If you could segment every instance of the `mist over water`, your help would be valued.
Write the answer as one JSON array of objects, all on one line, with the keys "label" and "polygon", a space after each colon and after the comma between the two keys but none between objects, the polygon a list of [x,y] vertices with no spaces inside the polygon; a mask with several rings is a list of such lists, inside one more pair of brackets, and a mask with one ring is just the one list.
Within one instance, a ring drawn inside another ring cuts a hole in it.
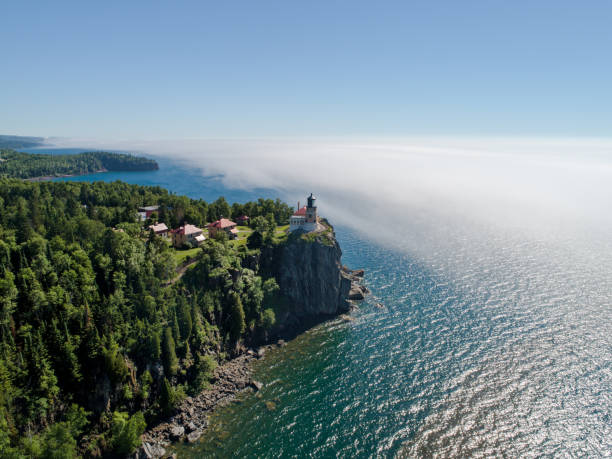
[{"label": "mist over water", "polygon": [[[275,456],[436,456],[546,455],[611,456],[612,450],[612,139],[441,139],[416,138],[402,140],[208,141],[107,144],[103,146],[181,159],[207,175],[222,174],[225,188],[270,188],[290,202],[302,200],[312,191],[317,195],[320,213],[334,223],[348,266],[367,268],[366,280],[375,297],[363,304],[352,322],[335,321],[316,328],[257,364],[257,377],[266,383],[261,399],[249,395],[239,404],[220,411],[212,420],[211,434],[198,447],[184,450],[183,454]],[[378,300],[386,306],[383,310],[373,307]]]}]

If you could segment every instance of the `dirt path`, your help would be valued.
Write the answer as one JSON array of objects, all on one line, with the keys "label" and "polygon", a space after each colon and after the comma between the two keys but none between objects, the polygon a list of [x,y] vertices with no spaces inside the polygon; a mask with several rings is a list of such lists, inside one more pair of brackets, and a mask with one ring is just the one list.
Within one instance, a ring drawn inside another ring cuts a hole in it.
[{"label": "dirt path", "polygon": [[180,280],[189,267],[195,264],[200,260],[197,259],[193,259],[183,264],[176,269],[176,271],[177,275],[172,279],[168,281],[163,285],[165,286],[169,286],[174,284],[179,280]]}]

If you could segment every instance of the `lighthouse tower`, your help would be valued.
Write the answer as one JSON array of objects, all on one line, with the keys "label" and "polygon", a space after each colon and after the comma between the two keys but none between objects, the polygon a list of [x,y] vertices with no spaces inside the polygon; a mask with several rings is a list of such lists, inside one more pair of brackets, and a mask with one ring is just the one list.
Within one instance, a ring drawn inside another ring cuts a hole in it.
[{"label": "lighthouse tower", "polygon": [[306,216],[305,220],[306,224],[312,224],[316,227],[317,219],[317,208],[315,205],[315,201],[316,199],[311,192],[311,194],[307,199]]},{"label": "lighthouse tower", "polygon": [[307,199],[307,206],[300,207],[299,202],[296,211],[290,218],[290,226],[289,231],[294,231],[299,230],[307,232],[315,231],[318,227],[318,223],[317,208],[315,204],[316,199],[311,192],[311,194]]}]

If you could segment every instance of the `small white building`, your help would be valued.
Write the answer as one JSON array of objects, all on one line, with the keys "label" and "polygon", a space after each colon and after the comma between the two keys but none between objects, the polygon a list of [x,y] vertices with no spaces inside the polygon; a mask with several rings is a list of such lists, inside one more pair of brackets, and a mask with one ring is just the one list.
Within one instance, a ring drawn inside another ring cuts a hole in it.
[{"label": "small white building", "polygon": [[289,231],[291,232],[299,230],[307,232],[315,231],[318,227],[317,207],[315,205],[316,198],[311,193],[307,200],[307,206],[300,207],[299,203],[296,211],[290,218],[290,224]]}]

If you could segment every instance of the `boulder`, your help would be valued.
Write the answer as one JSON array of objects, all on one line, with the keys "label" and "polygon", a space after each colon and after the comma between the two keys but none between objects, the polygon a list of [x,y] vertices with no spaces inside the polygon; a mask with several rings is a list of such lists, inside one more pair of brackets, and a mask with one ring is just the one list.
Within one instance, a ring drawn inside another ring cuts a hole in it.
[{"label": "boulder", "polygon": [[360,288],[353,287],[349,292],[348,297],[351,300],[363,300],[364,298],[364,294]]},{"label": "boulder", "polygon": [[188,432],[192,432],[197,430],[197,429],[196,425],[192,422],[188,422],[186,425],[186,428]]},{"label": "boulder", "polygon": [[253,380],[250,382],[250,386],[257,391],[261,390],[263,387],[263,383],[262,383],[258,381]]},{"label": "boulder", "polygon": [[143,442],[142,446],[140,450],[139,458],[144,459],[158,459],[164,456],[166,452],[164,448],[161,445]]},{"label": "boulder", "polygon": [[182,426],[177,425],[173,425],[170,429],[170,436],[173,441],[177,441],[181,439],[184,436],[185,432],[185,428]]}]

